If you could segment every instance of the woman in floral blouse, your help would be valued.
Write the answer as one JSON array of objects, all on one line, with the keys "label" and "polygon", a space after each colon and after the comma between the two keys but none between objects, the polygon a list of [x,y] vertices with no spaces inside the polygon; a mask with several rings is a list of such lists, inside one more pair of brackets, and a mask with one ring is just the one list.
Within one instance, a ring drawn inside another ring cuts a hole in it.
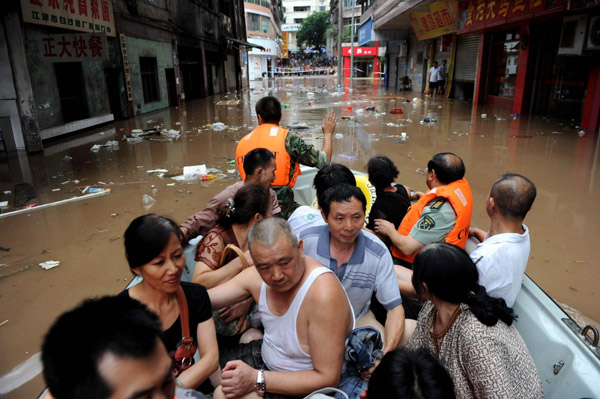
[{"label": "woman in floral blouse", "polygon": [[504,300],[490,297],[482,286],[478,284],[478,270],[464,250],[446,243],[429,245],[416,256],[412,281],[418,295],[427,301],[419,315],[416,328],[408,344],[408,349],[425,348],[438,357],[441,363],[449,372],[454,382],[457,398],[543,398],[541,382],[532,358],[520,335],[512,323],[516,319],[512,309],[507,307]]}]

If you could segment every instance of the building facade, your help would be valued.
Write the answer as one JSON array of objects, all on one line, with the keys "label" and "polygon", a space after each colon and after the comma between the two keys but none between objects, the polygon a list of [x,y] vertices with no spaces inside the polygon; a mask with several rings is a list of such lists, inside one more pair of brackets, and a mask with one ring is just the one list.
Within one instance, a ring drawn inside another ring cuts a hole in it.
[{"label": "building facade", "polygon": [[131,117],[175,105],[182,101],[242,89],[240,50],[247,48],[242,0],[196,2],[159,0],[149,2],[126,0],[82,0],[77,2],[58,0],[19,0],[4,4],[2,9],[0,51],[7,62],[0,65],[0,127],[7,150],[26,150],[31,153],[43,151],[43,141],[118,119]]},{"label": "building facade", "polygon": [[268,77],[273,76],[273,68],[279,65],[282,54],[282,42],[281,22],[283,18],[283,11],[280,0],[249,0],[244,3],[248,41],[256,46],[251,49],[248,53],[248,75],[250,80],[261,80]]},{"label": "building facade", "polygon": [[600,96],[600,2],[556,0],[551,2],[514,0],[491,2],[471,0],[447,1],[421,1],[363,0],[362,5],[361,29],[368,30],[368,25],[387,48],[385,86],[396,90],[409,89],[421,92],[428,89],[428,71],[434,61],[448,60],[448,77],[445,96],[472,100],[476,104],[493,106],[519,117],[523,114],[539,115],[571,121],[573,125],[594,131],[599,130]]}]

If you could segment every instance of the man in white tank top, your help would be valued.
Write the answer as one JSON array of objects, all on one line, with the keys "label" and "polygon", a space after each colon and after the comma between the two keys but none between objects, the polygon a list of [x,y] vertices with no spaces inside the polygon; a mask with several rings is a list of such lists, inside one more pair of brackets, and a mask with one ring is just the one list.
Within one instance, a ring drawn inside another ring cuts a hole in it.
[{"label": "man in white tank top", "polygon": [[313,259],[304,255],[302,241],[298,241],[285,219],[269,218],[256,223],[249,235],[249,247],[255,266],[245,270],[229,281],[208,291],[214,309],[220,309],[252,296],[257,303],[265,331],[261,347],[261,359],[250,365],[240,360],[229,361],[223,369],[221,386],[215,390],[214,398],[279,398],[302,397],[318,389],[329,386],[337,386],[341,375],[346,337],[354,327],[353,311],[345,292],[336,276]]}]

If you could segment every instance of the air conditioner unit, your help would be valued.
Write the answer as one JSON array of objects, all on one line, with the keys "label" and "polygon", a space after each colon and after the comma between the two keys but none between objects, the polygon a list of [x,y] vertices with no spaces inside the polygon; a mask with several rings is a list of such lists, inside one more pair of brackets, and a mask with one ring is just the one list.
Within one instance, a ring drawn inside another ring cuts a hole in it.
[{"label": "air conditioner unit", "polygon": [[600,16],[591,16],[588,28],[586,47],[586,50],[600,50]]},{"label": "air conditioner unit", "polygon": [[575,16],[564,17],[562,28],[558,52],[559,55],[581,55],[583,48],[586,30],[587,15],[575,15]]}]

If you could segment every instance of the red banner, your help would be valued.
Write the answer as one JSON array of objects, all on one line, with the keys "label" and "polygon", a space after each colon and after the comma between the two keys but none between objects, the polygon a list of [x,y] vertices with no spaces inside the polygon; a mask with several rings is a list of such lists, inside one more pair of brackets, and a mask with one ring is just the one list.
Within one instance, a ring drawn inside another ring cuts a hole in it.
[{"label": "red banner", "polygon": [[512,22],[531,18],[535,16],[562,12],[567,9],[567,0],[461,0],[459,4],[459,17],[458,32],[459,34],[482,30],[486,28],[501,25]]}]

